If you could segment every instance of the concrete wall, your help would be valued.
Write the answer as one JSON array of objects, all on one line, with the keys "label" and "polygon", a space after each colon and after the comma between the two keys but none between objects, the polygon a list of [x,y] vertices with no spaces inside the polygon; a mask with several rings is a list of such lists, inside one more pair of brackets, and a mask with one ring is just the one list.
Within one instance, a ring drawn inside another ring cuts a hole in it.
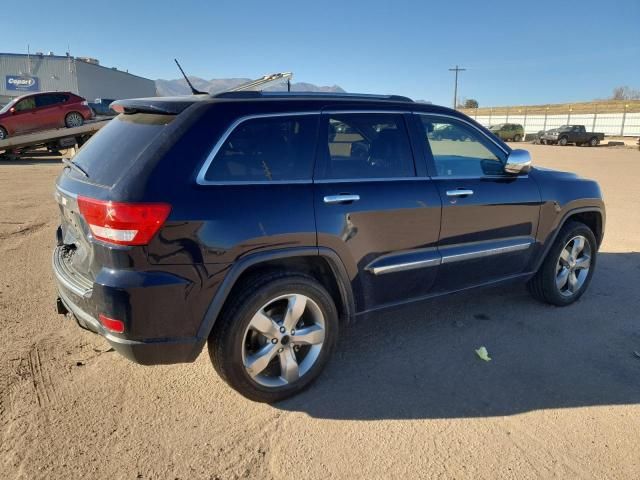
[{"label": "concrete wall", "polygon": [[640,113],[635,112],[619,113],[588,113],[553,115],[495,115],[470,115],[479,123],[485,126],[494,125],[502,123],[517,123],[523,125],[526,134],[534,134],[541,130],[546,130],[559,127],[568,124],[582,124],[590,131],[600,132],[610,136],[640,136]]}]

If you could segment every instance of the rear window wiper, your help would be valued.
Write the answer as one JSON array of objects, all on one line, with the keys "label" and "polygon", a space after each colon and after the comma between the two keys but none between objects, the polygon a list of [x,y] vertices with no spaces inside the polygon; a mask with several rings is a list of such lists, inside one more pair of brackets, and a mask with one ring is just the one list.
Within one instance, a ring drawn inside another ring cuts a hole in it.
[{"label": "rear window wiper", "polygon": [[89,178],[89,174],[81,167],[72,160],[67,158],[63,158],[62,161],[65,166],[76,171],[80,173],[87,178]]}]

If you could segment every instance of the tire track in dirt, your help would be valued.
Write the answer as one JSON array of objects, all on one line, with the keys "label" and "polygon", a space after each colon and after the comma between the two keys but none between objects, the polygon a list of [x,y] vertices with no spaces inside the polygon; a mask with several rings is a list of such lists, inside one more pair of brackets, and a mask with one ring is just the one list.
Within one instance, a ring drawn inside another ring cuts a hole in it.
[{"label": "tire track in dirt", "polygon": [[38,222],[36,223],[26,224],[25,226],[14,231],[4,232],[0,232],[0,240],[5,240],[13,237],[22,236],[27,236],[35,233],[47,226],[49,224],[46,222]]}]

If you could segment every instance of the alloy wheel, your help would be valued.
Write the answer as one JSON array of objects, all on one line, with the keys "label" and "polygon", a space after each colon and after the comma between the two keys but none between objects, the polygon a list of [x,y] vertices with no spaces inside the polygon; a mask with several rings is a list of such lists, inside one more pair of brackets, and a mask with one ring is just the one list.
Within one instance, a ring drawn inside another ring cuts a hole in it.
[{"label": "alloy wheel", "polygon": [[561,252],[556,265],[556,287],[561,295],[568,297],[575,295],[583,286],[589,274],[591,263],[591,246],[588,240],[584,236],[578,235],[569,240],[565,245]]},{"label": "alloy wheel", "polygon": [[77,113],[73,112],[67,116],[67,123],[68,127],[77,127],[81,125],[82,125],[83,119],[81,115]]},{"label": "alloy wheel", "polygon": [[325,337],[325,318],[318,304],[310,298],[301,294],[287,294],[272,299],[255,313],[245,331],[243,338],[242,360],[246,373],[257,383],[266,387],[280,387],[294,383],[306,374],[316,362],[322,349]]}]

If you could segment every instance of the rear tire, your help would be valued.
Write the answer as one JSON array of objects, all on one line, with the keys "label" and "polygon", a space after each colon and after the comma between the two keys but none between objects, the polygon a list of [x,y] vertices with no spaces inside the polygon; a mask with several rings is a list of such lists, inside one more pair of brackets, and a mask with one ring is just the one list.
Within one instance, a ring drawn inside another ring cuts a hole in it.
[{"label": "rear tire", "polygon": [[68,128],[72,128],[82,126],[84,122],[84,119],[82,115],[78,112],[69,112],[65,117],[65,126]]},{"label": "rear tire", "polygon": [[589,145],[590,147],[594,147],[598,146],[599,142],[599,139],[596,137],[592,137],[589,141]]},{"label": "rear tire", "polygon": [[521,142],[522,138],[523,137],[519,134],[516,134],[514,138],[514,141],[517,142]]},{"label": "rear tire", "polygon": [[[261,275],[246,283],[229,299],[215,325],[208,342],[209,355],[215,369],[222,379],[243,396],[253,401],[270,403],[277,402],[300,392],[311,384],[320,374],[334,350],[338,334],[338,313],[332,298],[325,288],[312,277],[300,274],[273,273]],[[303,337],[307,339],[316,343],[303,343]]]},{"label": "rear tire", "polygon": [[[587,289],[592,277],[596,265],[597,251],[597,244],[595,236],[591,229],[582,223],[570,220],[563,226],[538,271],[527,285],[532,296],[542,302],[558,306],[566,306],[578,300]],[[580,250],[579,246],[580,240],[584,244]]]}]

